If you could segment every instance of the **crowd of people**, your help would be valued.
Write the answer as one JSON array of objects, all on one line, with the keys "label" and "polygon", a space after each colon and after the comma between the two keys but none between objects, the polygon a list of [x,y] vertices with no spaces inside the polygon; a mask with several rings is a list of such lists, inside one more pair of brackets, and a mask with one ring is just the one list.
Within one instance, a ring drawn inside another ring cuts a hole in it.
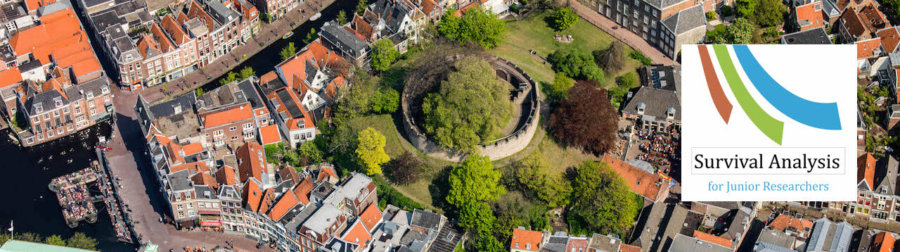
[{"label": "crowd of people", "polygon": [[100,181],[99,186],[104,198],[104,202],[107,207],[107,211],[117,235],[118,239],[130,240],[131,236],[124,213],[119,206],[117,196],[112,189],[114,184],[107,179],[107,177],[103,176]]},{"label": "crowd of people", "polygon": [[69,226],[76,226],[78,222],[87,219],[90,221],[96,220],[97,210],[93,203],[87,184],[89,182],[96,181],[98,176],[92,169],[84,169],[60,177],[54,178],[51,182],[50,187],[55,191],[65,219]]},{"label": "crowd of people", "polygon": [[640,160],[647,161],[666,173],[672,162],[680,159],[679,142],[680,144],[678,131],[673,129],[669,129],[665,131],[660,131],[642,130],[638,131],[636,135],[640,141],[639,149],[643,152],[635,157]]}]

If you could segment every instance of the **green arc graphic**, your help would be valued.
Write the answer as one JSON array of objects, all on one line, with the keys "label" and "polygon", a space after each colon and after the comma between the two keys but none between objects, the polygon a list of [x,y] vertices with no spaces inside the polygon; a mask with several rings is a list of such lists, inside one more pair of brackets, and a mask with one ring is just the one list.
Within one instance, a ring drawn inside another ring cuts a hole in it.
[{"label": "green arc graphic", "polygon": [[738,103],[746,114],[758,129],[773,141],[780,145],[782,144],[783,122],[776,119],[763,110],[753,98],[741,80],[732,61],[726,45],[712,45],[721,69]]}]

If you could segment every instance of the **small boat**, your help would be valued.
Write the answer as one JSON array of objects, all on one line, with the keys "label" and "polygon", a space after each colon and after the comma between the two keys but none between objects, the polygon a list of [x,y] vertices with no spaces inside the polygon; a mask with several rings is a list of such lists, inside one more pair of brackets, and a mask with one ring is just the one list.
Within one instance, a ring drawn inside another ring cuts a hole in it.
[{"label": "small boat", "polygon": [[286,33],[284,36],[283,34],[283,39],[286,39],[292,36],[293,34],[293,32],[290,32]]},{"label": "small boat", "polygon": [[311,22],[312,21],[316,21],[319,17],[320,18],[322,14],[320,13],[322,12],[317,12],[317,13],[310,17]]}]

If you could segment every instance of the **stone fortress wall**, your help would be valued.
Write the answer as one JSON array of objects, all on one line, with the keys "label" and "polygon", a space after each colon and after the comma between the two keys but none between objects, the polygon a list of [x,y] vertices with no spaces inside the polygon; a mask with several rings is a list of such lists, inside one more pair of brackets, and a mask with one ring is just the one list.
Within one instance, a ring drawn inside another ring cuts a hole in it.
[{"label": "stone fortress wall", "polygon": [[[488,157],[492,160],[498,160],[514,154],[526,148],[537,130],[540,118],[540,102],[539,98],[540,88],[524,70],[504,59],[491,56],[485,56],[499,78],[512,84],[515,88],[512,98],[514,105],[521,107],[521,112],[518,118],[513,118],[516,125],[515,129],[512,133],[479,146],[480,154]],[[433,82],[429,83],[421,81],[427,74],[434,74],[434,71],[412,73],[408,79],[402,93],[401,107],[403,115],[403,130],[408,141],[419,150],[432,157],[444,160],[458,162],[465,159],[466,154],[456,150],[442,147],[428,138],[423,129],[418,126],[410,104],[421,100],[428,90],[437,83]],[[457,55],[448,58],[447,64],[451,65],[463,56]]]}]

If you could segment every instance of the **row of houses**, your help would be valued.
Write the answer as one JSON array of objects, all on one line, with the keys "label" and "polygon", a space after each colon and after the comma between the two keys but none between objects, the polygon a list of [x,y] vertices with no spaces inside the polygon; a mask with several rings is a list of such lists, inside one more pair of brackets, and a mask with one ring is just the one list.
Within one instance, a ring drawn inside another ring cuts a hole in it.
[{"label": "row of houses", "polygon": [[706,12],[715,11],[722,6],[731,5],[734,1],[724,0],[640,0],[636,1],[626,0],[578,0],[583,4],[593,9],[605,17],[613,21],[622,28],[638,35],[650,44],[660,50],[665,55],[671,58],[676,58],[679,53],[682,44],[697,44],[704,41],[707,28]]},{"label": "row of houses", "polygon": [[119,77],[119,84],[124,88],[133,90],[176,80],[194,71],[216,62],[236,48],[248,42],[259,30],[259,13],[255,6],[245,0],[229,0],[187,1],[173,6],[170,12],[149,12],[146,1],[134,0],[125,1],[79,0],[78,4],[86,10],[91,27],[96,31],[93,35],[99,41],[105,42],[102,46]]},{"label": "row of houses", "polygon": [[0,116],[9,124],[22,146],[33,146],[66,136],[108,119],[113,112],[108,78],[91,46],[88,36],[69,2],[49,0],[30,1],[6,2],[0,8],[4,10],[0,20],[3,24],[0,29],[0,57],[4,61],[0,66],[0,99],[2,99]]},{"label": "row of houses", "polygon": [[[269,163],[263,145],[287,143],[274,123],[279,121],[278,116],[270,115],[268,107],[278,107],[276,115],[303,108],[298,104],[288,106],[271,104],[280,99],[278,90],[268,101],[259,94],[256,78],[235,82],[198,96],[191,93],[161,103],[150,105],[140,96],[135,108],[147,141],[148,153],[154,171],[166,197],[172,221],[179,227],[198,227],[203,230],[224,232],[247,236],[285,251],[369,251],[380,247],[383,252],[406,247],[410,251],[453,251],[463,234],[450,224],[445,217],[429,211],[417,210],[411,212],[389,207],[382,210],[378,207],[377,188],[371,178],[361,174],[351,174],[341,179],[333,166],[327,164],[315,165],[302,169]],[[293,90],[282,86],[280,95],[293,96]]]}]

